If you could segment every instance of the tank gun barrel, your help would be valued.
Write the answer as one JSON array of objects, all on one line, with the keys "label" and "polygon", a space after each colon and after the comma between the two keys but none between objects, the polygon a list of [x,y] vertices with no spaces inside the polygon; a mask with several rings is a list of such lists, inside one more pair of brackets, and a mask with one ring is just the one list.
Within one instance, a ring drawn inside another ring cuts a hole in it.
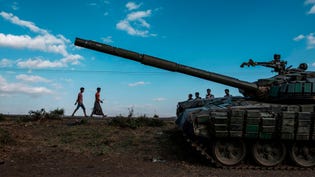
[{"label": "tank gun barrel", "polygon": [[177,72],[204,79],[215,82],[234,87],[250,92],[254,92],[258,90],[257,84],[239,80],[238,79],[219,74],[199,69],[183,65],[173,62],[162,59],[156,57],[127,50],[121,48],[117,48],[109,45],[93,41],[79,38],[75,38],[75,45],[93,50],[128,59],[136,61],[142,63],[142,64],[151,66],[170,71]]}]

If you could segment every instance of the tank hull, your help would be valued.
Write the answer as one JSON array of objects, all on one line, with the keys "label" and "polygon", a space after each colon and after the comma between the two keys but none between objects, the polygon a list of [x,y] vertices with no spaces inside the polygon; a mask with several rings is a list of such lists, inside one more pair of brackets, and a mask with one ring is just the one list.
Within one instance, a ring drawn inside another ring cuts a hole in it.
[{"label": "tank hull", "polygon": [[212,162],[220,166],[235,166],[245,162],[248,158],[256,161],[255,165],[265,167],[272,167],[290,163],[287,159],[290,159],[291,164],[305,168],[313,168],[315,165],[315,121],[314,104],[307,104],[285,105],[264,103],[247,100],[241,97],[235,97],[230,100],[223,98],[219,98],[211,100],[201,100],[181,102],[178,105],[177,118],[176,123],[183,132],[188,141]]}]

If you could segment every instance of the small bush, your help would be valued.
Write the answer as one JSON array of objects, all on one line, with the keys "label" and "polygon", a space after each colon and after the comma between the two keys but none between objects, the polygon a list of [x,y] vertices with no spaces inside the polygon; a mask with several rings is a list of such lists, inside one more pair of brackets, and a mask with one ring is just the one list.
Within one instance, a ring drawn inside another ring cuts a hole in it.
[{"label": "small bush", "polygon": [[84,125],[88,124],[88,120],[86,119],[81,119],[78,123],[78,125]]},{"label": "small bush", "polygon": [[60,109],[58,108],[54,110],[49,112],[49,114],[47,114],[47,118],[50,119],[56,119],[60,118],[64,116],[64,109]]},{"label": "small bush", "polygon": [[14,142],[8,131],[5,130],[0,128],[0,147],[10,143],[10,142]]},{"label": "small bush", "polygon": [[149,118],[151,119],[146,118],[148,119],[144,120],[145,121],[145,125],[147,126],[154,127],[160,127],[165,126],[165,122],[163,120],[156,118],[151,118],[153,119]]},{"label": "small bush", "polygon": [[0,121],[4,121],[5,119],[4,115],[2,114],[0,114]]},{"label": "small bush", "polygon": [[149,118],[144,117],[136,118],[125,118],[120,116],[120,117],[113,118],[109,123],[109,125],[122,127],[123,128],[128,128],[135,129],[141,127],[147,126],[154,127],[160,127],[165,125],[165,122],[159,119]]},{"label": "small bush", "polygon": [[23,121],[25,122],[28,121],[35,121],[39,120],[44,119],[46,118],[48,113],[46,112],[44,108],[42,108],[42,109],[34,111],[32,110],[29,111],[29,116],[23,117]]},{"label": "small bush", "polygon": [[133,117],[134,109],[132,108],[128,108],[129,114],[128,113],[128,118],[132,118]]},{"label": "small bush", "polygon": [[111,122],[110,120],[109,125],[114,126],[118,126],[124,128],[130,128],[134,129],[137,128],[136,124],[134,123],[136,122],[131,119],[133,118],[126,118],[119,116],[118,117],[111,119]]},{"label": "small bush", "polygon": [[21,118],[21,121],[25,122],[30,121],[34,121],[46,119],[57,119],[62,117],[63,115],[64,117],[64,109],[60,109],[58,108],[52,111],[48,112],[47,113],[43,107],[42,109],[34,111],[33,110],[29,111],[29,116],[24,116],[26,117]]}]

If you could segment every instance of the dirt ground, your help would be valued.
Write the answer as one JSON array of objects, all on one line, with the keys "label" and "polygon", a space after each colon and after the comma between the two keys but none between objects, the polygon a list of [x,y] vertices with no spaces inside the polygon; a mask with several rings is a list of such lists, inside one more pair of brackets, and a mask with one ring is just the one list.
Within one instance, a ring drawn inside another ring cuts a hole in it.
[{"label": "dirt ground", "polygon": [[76,124],[74,119],[66,119],[31,121],[28,122],[8,119],[0,121],[0,177],[12,177],[45,176],[50,177],[54,176],[63,177],[96,177],[100,176],[113,177],[137,177],[141,176],[150,177],[197,177],[201,176],[218,177],[230,177],[237,176],[248,177],[253,176],[257,177],[280,176],[315,176],[314,170],[283,170],[279,171],[267,170],[250,170],[220,169],[213,167],[204,160],[186,143],[172,121],[165,121],[165,125],[157,127],[145,126],[134,128],[119,126],[110,124],[111,119],[91,119],[81,124]]}]

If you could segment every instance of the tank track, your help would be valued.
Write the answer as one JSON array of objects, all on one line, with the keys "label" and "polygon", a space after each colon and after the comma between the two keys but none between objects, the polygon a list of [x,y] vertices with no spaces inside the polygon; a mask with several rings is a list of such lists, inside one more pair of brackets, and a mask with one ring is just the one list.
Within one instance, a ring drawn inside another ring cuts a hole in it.
[{"label": "tank track", "polygon": [[209,151],[206,147],[206,146],[196,140],[192,140],[184,133],[183,132],[183,136],[193,149],[200,153],[201,156],[205,157],[205,158],[213,167],[217,168],[226,169],[245,170],[290,170],[295,171],[302,170],[315,170],[315,167],[311,167],[309,168],[294,166],[286,164],[283,164],[272,167],[257,166],[254,164],[247,164],[242,163],[236,166],[224,166],[217,162],[208,151]]}]

